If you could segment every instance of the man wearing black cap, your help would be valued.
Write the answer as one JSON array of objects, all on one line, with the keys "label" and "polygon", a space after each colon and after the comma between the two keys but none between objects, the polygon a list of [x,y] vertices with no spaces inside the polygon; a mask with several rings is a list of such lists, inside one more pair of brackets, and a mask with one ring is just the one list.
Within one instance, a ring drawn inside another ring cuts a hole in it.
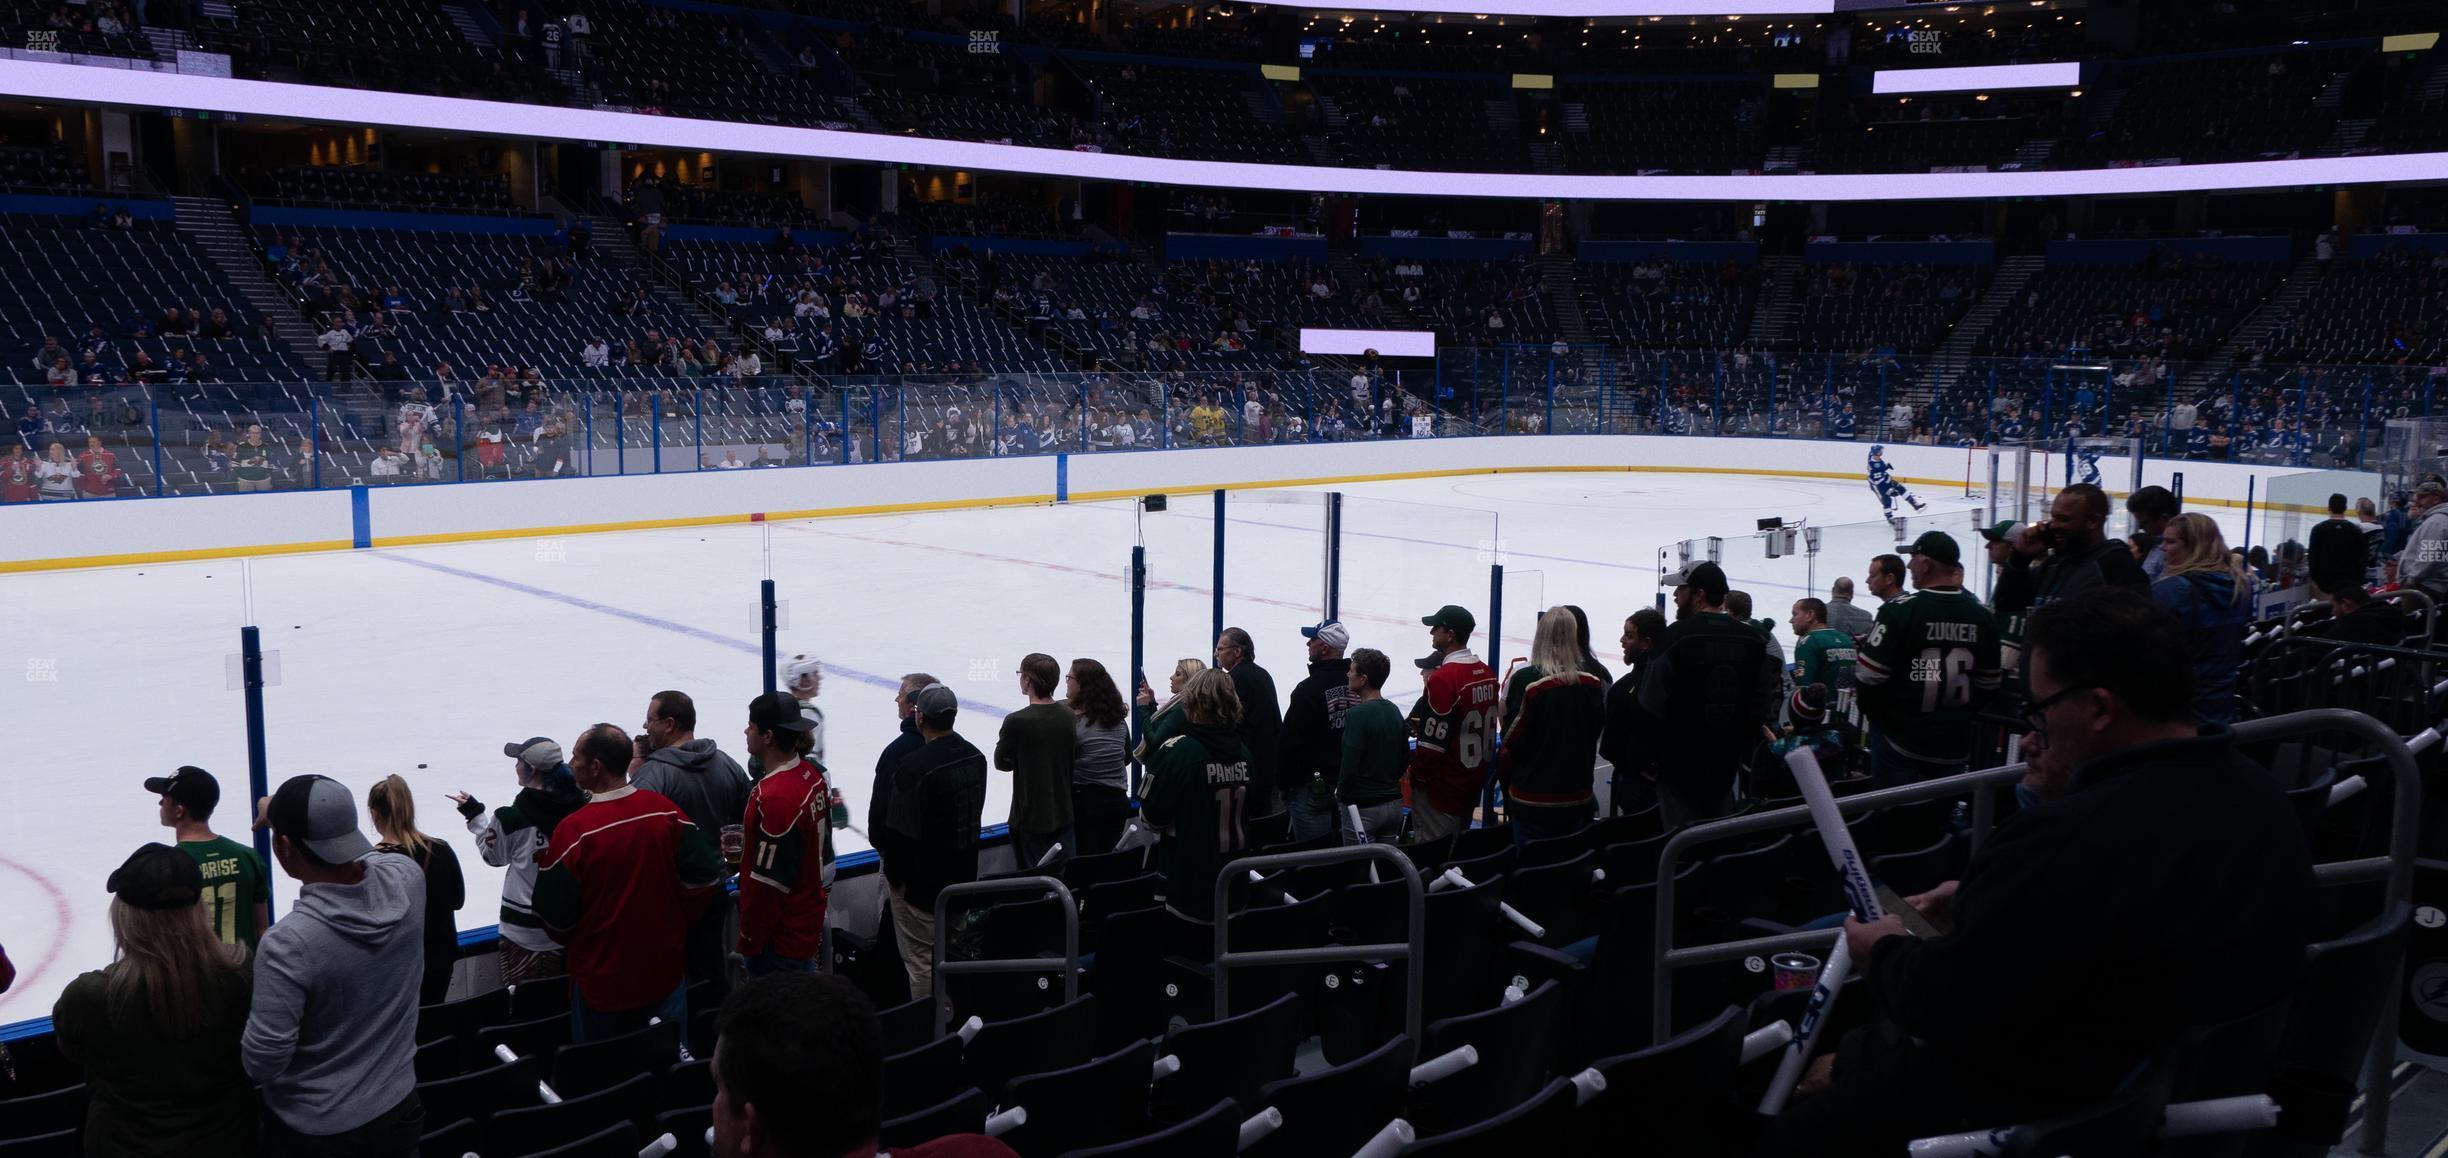
[{"label": "man wearing black cap", "polygon": [[144,789],[159,796],[159,822],[175,831],[178,850],[195,859],[205,881],[203,898],[209,926],[223,942],[255,950],[262,929],[269,925],[268,872],[252,847],[215,835],[207,824],[221,796],[216,779],[202,769],[183,765],[172,776],[146,778]]},{"label": "man wearing black cap", "polygon": [[1884,605],[1858,654],[1855,675],[1861,712],[1869,723],[1868,747],[1875,786],[1895,787],[1963,771],[1972,751],[1975,702],[1996,692],[2001,682],[2000,642],[1995,620],[1978,600],[1963,590],[1960,547],[1950,534],[1930,530],[1911,544],[1908,570],[1915,590]]},{"label": "man wearing black cap", "polygon": [[304,775],[290,778],[264,804],[263,821],[272,829],[275,860],[301,887],[285,918],[262,934],[255,961],[252,1007],[241,1045],[245,1072],[263,1088],[265,1153],[275,1155],[402,1155],[414,1153],[425,1116],[415,1092],[415,1036],[423,960],[425,879],[415,861],[400,853],[377,851],[359,829],[353,794],[328,776]]},{"label": "man wearing black cap", "polygon": [[1412,836],[1420,842],[1433,841],[1468,828],[1487,781],[1501,710],[1501,691],[1492,668],[1467,648],[1476,617],[1459,605],[1446,605],[1421,620],[1429,628],[1433,654],[1417,663],[1426,670],[1423,693],[1409,713],[1408,722],[1417,739],[1405,774],[1412,787]]},{"label": "man wearing black cap", "polygon": [[743,958],[748,975],[815,971],[821,961],[828,895],[823,873],[830,837],[829,785],[826,770],[807,758],[814,744],[816,721],[803,713],[800,700],[785,691],[758,696],[749,703],[744,749],[766,771],[751,793],[743,819],[745,841],[739,887],[740,927],[735,951]]},{"label": "man wearing black cap", "polygon": [[1765,634],[1726,613],[1727,579],[1720,565],[1704,562],[1692,566],[1673,594],[1680,618],[1667,627],[1642,682],[1637,703],[1648,719],[1644,732],[1656,739],[1648,754],[1658,783],[1661,817],[1668,828],[1729,813],[1735,777],[1775,717],[1782,697],[1782,671],[1767,650]]},{"label": "man wearing black cap", "polygon": [[543,927],[533,908],[538,858],[559,822],[586,802],[558,744],[546,736],[504,743],[503,754],[511,758],[518,791],[511,804],[488,812],[482,802],[465,793],[450,794],[487,865],[507,869],[501,889],[498,962],[503,983],[515,984],[565,975],[567,962],[562,947]]}]

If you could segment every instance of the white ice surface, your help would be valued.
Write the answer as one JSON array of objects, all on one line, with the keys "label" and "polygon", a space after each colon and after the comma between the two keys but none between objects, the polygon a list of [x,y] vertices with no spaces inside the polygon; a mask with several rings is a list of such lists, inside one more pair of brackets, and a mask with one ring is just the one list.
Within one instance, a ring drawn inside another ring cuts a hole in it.
[{"label": "white ice surface", "polygon": [[[111,959],[104,878],[139,843],[168,837],[139,781],[189,763],[214,771],[228,794],[215,828],[244,842],[249,814],[242,698],[230,673],[250,608],[278,674],[265,696],[270,780],[320,771],[362,792],[393,771],[414,786],[424,831],[448,839],[469,871],[462,929],[494,923],[500,874],[483,867],[444,793],[463,789],[498,805],[515,791],[502,743],[540,733],[568,743],[597,720],[636,730],[652,693],[674,687],[697,699],[701,732],[738,756],[746,702],[760,690],[758,582],[770,569],[786,607],[780,645],[824,658],[829,764],[862,824],[875,755],[895,732],[891,691],[904,671],[926,670],[960,693],[962,734],[990,751],[1001,714],[1022,703],[1013,671],[1026,652],[1096,657],[1122,677],[1131,635],[1125,572],[1136,533],[1144,533],[1152,576],[1144,669],[1160,690],[1175,658],[1210,655],[1214,515],[1209,500],[1176,498],[1170,511],[1140,517],[1124,502],[464,543],[433,547],[0,576],[0,662],[26,673],[0,678],[0,711],[15,748],[0,782],[0,938],[21,975],[0,1001],[0,1024],[45,1015],[66,981]],[[1732,580],[1758,597],[1757,615],[1782,620],[1804,583],[1855,575],[1893,540],[1863,484],[1654,474],[1512,474],[1346,485],[1341,613],[1355,640],[1396,658],[1389,695],[1408,701],[1428,642],[1418,617],[1449,601],[1472,609],[1482,624],[1478,650],[1501,670],[1524,655],[1538,608],[1575,602],[1591,614],[1597,653],[1615,667],[1621,617],[1653,601],[1658,548],[1688,536],[1725,534]],[[1234,492],[1227,518],[1226,622],[1249,629],[1284,695],[1303,674],[1301,626],[1318,619],[1322,592],[1321,505],[1280,492]],[[1764,514],[1861,527],[1830,532],[1819,567],[1763,560],[1747,533]],[[1491,562],[1507,566],[1502,646],[1486,646]],[[1970,550],[1973,503],[1927,495]],[[996,784],[986,820],[1003,819],[1009,791]],[[285,911],[292,884],[275,872],[275,905]],[[2241,516],[2221,514],[2232,540]]]}]

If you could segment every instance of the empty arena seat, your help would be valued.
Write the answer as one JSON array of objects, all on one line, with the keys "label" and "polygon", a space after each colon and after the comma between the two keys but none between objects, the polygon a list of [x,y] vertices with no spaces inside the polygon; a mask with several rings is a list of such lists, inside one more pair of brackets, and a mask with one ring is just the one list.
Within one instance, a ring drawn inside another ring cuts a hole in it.
[{"label": "empty arena seat", "polygon": [[651,1122],[656,1111],[654,1095],[656,1075],[643,1072],[623,1082],[588,1095],[557,1103],[502,1110],[490,1115],[484,1126],[487,1152],[514,1155],[538,1153],[576,1137],[583,1137],[623,1124],[635,1129]]},{"label": "empty arena seat", "polygon": [[946,1135],[982,1132],[995,1101],[978,1089],[968,1088],[939,1103],[882,1123],[879,1134],[880,1146],[886,1149],[911,1147]]},{"label": "empty arena seat", "polygon": [[1242,1116],[1234,1101],[1226,1098],[1171,1126],[1133,1139],[1065,1152],[1065,1158],[1233,1158],[1240,1150]]},{"label": "empty arena seat", "polygon": [[1058,1154],[1129,1138],[1147,1130],[1152,1066],[1158,1051],[1144,1039],[1078,1065],[1029,1073],[1011,1079],[998,1103],[1004,1111],[1016,1107],[1027,1110],[1026,1120],[1002,1136],[1008,1144],[1025,1154],[1045,1153]]}]

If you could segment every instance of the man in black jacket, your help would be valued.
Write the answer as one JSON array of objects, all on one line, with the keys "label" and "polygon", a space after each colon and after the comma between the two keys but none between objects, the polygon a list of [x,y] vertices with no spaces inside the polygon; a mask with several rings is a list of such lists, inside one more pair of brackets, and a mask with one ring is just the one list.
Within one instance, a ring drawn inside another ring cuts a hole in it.
[{"label": "man in black jacket", "polygon": [[2307,536],[2309,580],[2320,595],[2331,596],[2347,588],[2364,586],[2373,549],[2362,526],[2347,517],[2348,501],[2343,493],[2333,493],[2328,500],[2328,518],[2313,527]]},{"label": "man in black jacket", "polygon": [[1643,748],[1641,715],[1638,703],[1640,681],[1667,627],[1663,613],[1646,607],[1626,618],[1620,643],[1626,671],[1607,691],[1605,699],[1605,723],[1598,754],[1612,766],[1609,809],[1616,814],[1644,811],[1658,802],[1654,774],[1641,768]]},{"label": "man in black jacket", "polygon": [[1238,733],[1249,761],[1249,780],[1244,819],[1275,813],[1284,807],[1277,797],[1280,734],[1283,723],[1282,707],[1271,675],[1255,663],[1254,642],[1244,629],[1229,626],[1218,638],[1214,652],[1215,666],[1229,674],[1244,713]]},{"label": "man in black jacket", "polygon": [[884,851],[883,866],[892,897],[893,922],[914,995],[932,993],[935,901],[945,886],[977,880],[980,829],[986,793],[987,762],[983,753],[953,730],[958,700],[950,688],[935,683],[914,693],[912,703],[920,745],[900,758],[893,771],[892,797],[878,843]]},{"label": "man in black jacket", "polygon": [[1776,718],[1782,696],[1782,672],[1768,651],[1766,634],[1726,613],[1727,578],[1717,563],[1694,565],[1674,595],[1683,616],[1667,627],[1640,685],[1637,704],[1644,716],[1642,728],[1656,740],[1647,756],[1658,785],[1663,821],[1668,828],[1723,816],[1732,810],[1734,781],[1745,762],[1766,736],[1765,727]]},{"label": "man in black jacket", "polygon": [[[2047,519],[2024,527],[2014,536],[2014,549],[1998,575],[1996,591],[2029,592],[2029,611],[2102,587],[2122,587],[2146,593],[2150,582],[2126,542],[2106,536],[2105,523],[2111,507],[2105,492],[2093,484],[2081,483],[2066,486],[2052,502]],[[2004,642],[2019,647],[2022,637],[2010,633]]]},{"label": "man in black jacket", "polygon": [[1806,1093],[1761,1138],[1760,1154],[1896,1154],[1914,1136],[2023,1123],[2091,1105],[2188,1028],[2231,1020],[2271,1006],[2292,991],[2316,915],[2309,856],[2299,825],[2271,775],[2242,756],[2223,728],[2198,734],[2191,721],[2193,674],[2182,628],[2171,614],[2136,592],[2100,589],[2036,610],[2029,624],[2031,693],[2025,786],[2042,801],[1993,834],[1961,879],[1908,901],[1942,931],[1926,940],[1906,935],[1899,919],[1847,923],[1845,937],[1879,1015],[1803,1083]]},{"label": "man in black jacket", "polygon": [[1289,812],[1289,839],[1297,841],[1323,836],[1336,830],[1333,790],[1339,766],[1345,715],[1355,698],[1349,686],[1350,661],[1343,656],[1350,640],[1348,630],[1338,621],[1330,620],[1300,630],[1308,640],[1309,674],[1293,688],[1282,723],[1279,747],[1279,786]]},{"label": "man in black jacket", "polygon": [[892,792],[892,777],[901,759],[924,743],[924,737],[920,734],[912,699],[918,691],[940,682],[926,673],[911,673],[901,678],[895,700],[899,721],[899,733],[882,751],[875,765],[873,789],[868,802],[866,829],[881,861],[884,855],[883,844]]}]

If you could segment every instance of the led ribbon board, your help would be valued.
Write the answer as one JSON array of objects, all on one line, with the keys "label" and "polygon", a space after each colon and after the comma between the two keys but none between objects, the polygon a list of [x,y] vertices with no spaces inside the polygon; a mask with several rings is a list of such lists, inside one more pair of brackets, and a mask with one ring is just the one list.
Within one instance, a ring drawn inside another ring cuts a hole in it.
[{"label": "led ribbon board", "polygon": [[153,109],[200,110],[323,123],[386,126],[568,141],[585,141],[1167,185],[1354,194],[1609,200],[1858,201],[2136,194],[2448,179],[2448,152],[2308,158],[2175,166],[1985,173],[1929,173],[1623,176],[1534,173],[1464,173],[1186,160],[697,119],[120,69],[0,59],[0,96]]},{"label": "led ribbon board", "polygon": [[2073,88],[2081,83],[2079,62],[1877,70],[1873,75],[1873,95],[1891,95],[1972,91],[1977,92],[2060,87]]}]

